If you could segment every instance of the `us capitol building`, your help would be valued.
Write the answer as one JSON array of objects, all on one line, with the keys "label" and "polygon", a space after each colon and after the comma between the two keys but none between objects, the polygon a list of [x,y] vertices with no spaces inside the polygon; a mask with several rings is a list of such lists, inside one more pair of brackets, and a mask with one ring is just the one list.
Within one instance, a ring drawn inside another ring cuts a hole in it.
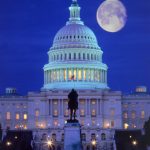
[{"label": "us capitol building", "polygon": [[132,129],[142,129],[144,122],[150,117],[150,96],[147,91],[147,87],[141,86],[137,87],[134,93],[125,96],[121,91],[112,91],[107,84],[107,65],[102,60],[103,52],[99,45],[95,35],[91,29],[86,26],[80,17],[80,8],[77,1],[73,0],[71,6],[69,7],[70,13],[70,17],[65,26],[60,29],[56,34],[52,45],[48,53],[49,59],[48,63],[44,66],[44,84],[40,92],[30,92],[25,96],[18,95],[15,88],[6,88],[6,94],[0,97],[0,124],[4,130],[8,128],[12,130],[33,130],[34,139],[40,142],[40,138],[52,138],[56,148],[63,149],[64,132],[63,128],[69,116],[68,105],[68,94],[72,88],[76,89],[79,95],[78,101],[79,103],[79,108],[77,112],[77,118],[81,124],[82,134],[81,132],[83,148],[89,150],[91,144],[91,140],[95,139],[99,145],[98,146],[104,147],[109,150],[112,145],[114,146],[114,136],[115,130],[123,129],[127,130]]}]

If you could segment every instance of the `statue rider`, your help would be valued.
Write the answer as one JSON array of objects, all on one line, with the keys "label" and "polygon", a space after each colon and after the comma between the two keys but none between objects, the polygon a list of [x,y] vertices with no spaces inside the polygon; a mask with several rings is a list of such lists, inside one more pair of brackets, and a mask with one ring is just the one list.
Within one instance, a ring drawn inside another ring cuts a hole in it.
[{"label": "statue rider", "polygon": [[69,100],[68,105],[68,109],[70,109],[70,120],[73,120],[72,118],[74,117],[74,121],[76,117],[76,111],[78,108],[78,96],[77,92],[73,89],[72,90],[69,94],[68,97]]}]

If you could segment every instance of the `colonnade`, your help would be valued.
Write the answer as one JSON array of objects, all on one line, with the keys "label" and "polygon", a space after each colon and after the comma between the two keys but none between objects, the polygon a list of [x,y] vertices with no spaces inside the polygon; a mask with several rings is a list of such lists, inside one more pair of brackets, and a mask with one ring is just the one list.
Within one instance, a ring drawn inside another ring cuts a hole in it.
[{"label": "colonnade", "polygon": [[58,69],[46,70],[44,73],[44,84],[47,84],[55,82],[62,82],[75,81],[79,82],[81,81],[88,82],[94,82],[107,83],[107,71],[102,69],[94,69],[78,68],[62,68],[64,69],[60,68],[62,69]]}]

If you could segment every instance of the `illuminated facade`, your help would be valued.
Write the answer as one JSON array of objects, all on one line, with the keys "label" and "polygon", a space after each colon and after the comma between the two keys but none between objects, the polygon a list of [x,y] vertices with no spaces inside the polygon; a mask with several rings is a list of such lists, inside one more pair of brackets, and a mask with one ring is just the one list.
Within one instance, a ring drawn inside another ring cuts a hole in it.
[{"label": "illuminated facade", "polygon": [[63,129],[66,121],[69,117],[69,113],[67,103],[68,94],[72,88],[76,89],[79,95],[79,109],[77,112],[77,118],[82,126],[81,125],[82,133],[82,139],[83,147],[85,150],[92,148],[92,141],[96,139],[98,148],[110,150],[113,146],[115,150],[114,137],[115,129],[142,129],[144,123],[150,115],[150,97],[145,87],[138,87],[135,93],[130,95],[123,95],[121,91],[111,91],[107,84],[107,65],[102,62],[102,51],[98,44],[96,37],[91,29],[84,25],[80,18],[80,8],[75,0],[73,0],[71,7],[69,7],[70,12],[70,16],[69,20],[63,28],[58,31],[54,39],[53,44],[48,53],[49,61],[44,67],[44,84],[40,92],[30,92],[25,96],[20,96],[16,94],[16,89],[12,88],[6,88],[6,94],[0,97],[0,122],[4,131],[8,128],[18,130],[22,130],[26,129],[33,130],[33,134],[36,141],[39,142],[41,138],[52,138],[55,147],[63,149],[64,131]]}]

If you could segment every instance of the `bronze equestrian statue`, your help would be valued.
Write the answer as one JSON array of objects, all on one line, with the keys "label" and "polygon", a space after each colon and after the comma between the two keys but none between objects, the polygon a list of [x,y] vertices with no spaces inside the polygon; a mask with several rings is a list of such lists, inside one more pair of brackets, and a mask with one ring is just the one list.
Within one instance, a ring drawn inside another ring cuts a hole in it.
[{"label": "bronze equestrian statue", "polygon": [[77,92],[73,89],[72,90],[69,94],[68,97],[69,100],[68,105],[68,109],[70,109],[70,120],[72,120],[74,120],[71,118],[75,117],[74,118],[75,121],[76,119],[76,111],[78,108],[78,96]]}]

